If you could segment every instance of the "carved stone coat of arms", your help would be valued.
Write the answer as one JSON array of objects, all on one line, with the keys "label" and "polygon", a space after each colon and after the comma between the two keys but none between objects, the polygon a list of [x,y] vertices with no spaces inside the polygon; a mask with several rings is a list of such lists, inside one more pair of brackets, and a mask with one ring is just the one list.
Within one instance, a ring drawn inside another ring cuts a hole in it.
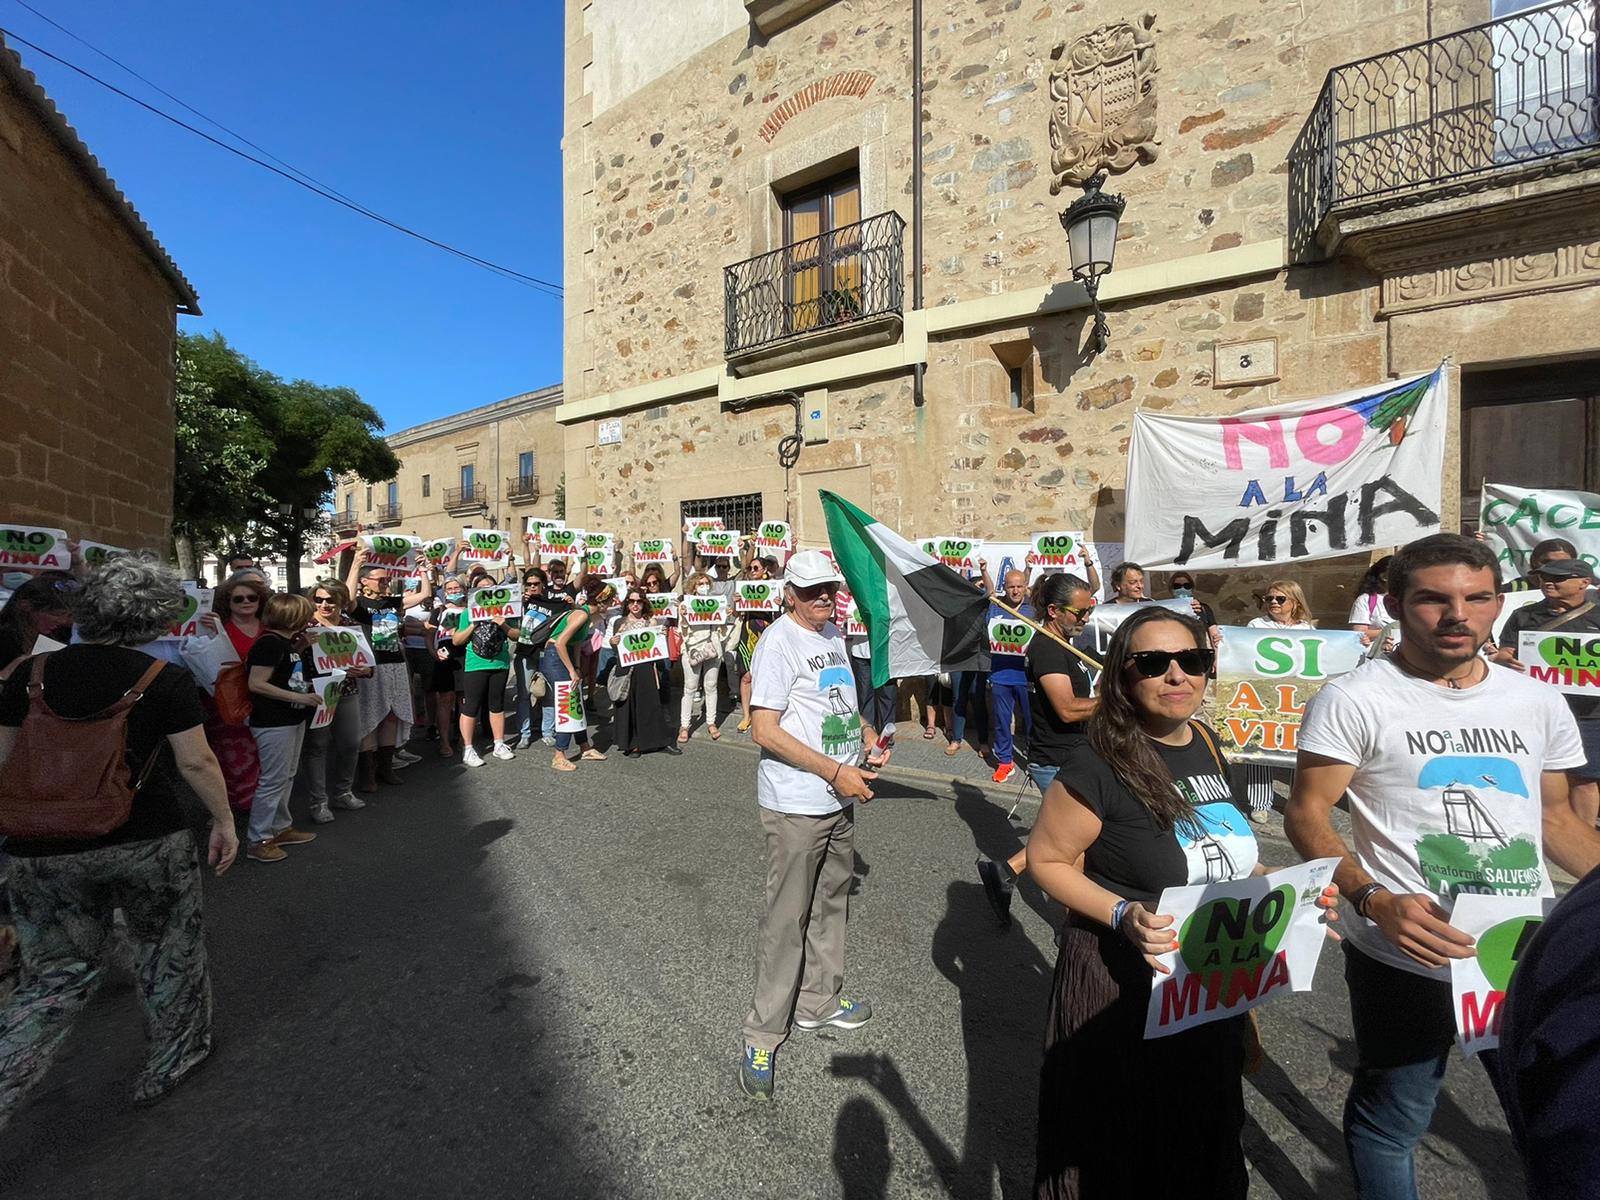
[{"label": "carved stone coat of arms", "polygon": [[1098,171],[1121,172],[1139,161],[1152,162],[1157,155],[1155,74],[1157,67],[1153,33],[1156,17],[1150,12],[1135,22],[1124,21],[1103,25],[1067,43],[1057,43],[1051,55],[1057,66],[1050,76],[1052,107],[1050,134],[1053,178],[1050,189],[1053,195],[1068,185],[1081,186]]}]

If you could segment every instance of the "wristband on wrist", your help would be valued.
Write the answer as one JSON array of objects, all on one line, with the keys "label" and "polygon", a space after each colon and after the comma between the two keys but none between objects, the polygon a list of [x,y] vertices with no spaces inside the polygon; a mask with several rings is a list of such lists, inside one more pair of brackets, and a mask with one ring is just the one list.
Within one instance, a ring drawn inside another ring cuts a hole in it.
[{"label": "wristband on wrist", "polygon": [[1120,930],[1122,919],[1128,907],[1133,902],[1127,899],[1119,899],[1113,907],[1112,914],[1111,927],[1115,930]]},{"label": "wristband on wrist", "polygon": [[1371,899],[1379,892],[1388,890],[1382,883],[1373,882],[1356,890],[1351,897],[1351,902],[1358,915],[1365,919],[1370,919],[1368,911]]},{"label": "wristband on wrist", "polygon": [[830,780],[830,786],[835,783],[844,764],[841,762],[836,765],[836,769],[834,774]]}]

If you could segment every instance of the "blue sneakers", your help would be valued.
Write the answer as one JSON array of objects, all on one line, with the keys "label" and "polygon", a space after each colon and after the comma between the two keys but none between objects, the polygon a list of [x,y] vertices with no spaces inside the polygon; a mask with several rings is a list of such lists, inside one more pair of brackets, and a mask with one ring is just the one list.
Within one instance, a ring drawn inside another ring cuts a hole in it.
[{"label": "blue sneakers", "polygon": [[849,1001],[841,998],[837,1009],[825,1017],[818,1019],[809,1019],[796,1016],[793,1024],[798,1028],[804,1030],[816,1030],[828,1026],[849,1030],[858,1029],[868,1021],[872,1015],[870,1006],[864,1001]]},{"label": "blue sneakers", "polygon": [[759,1100],[771,1099],[774,1092],[773,1051],[745,1044],[739,1074],[740,1086],[747,1095]]}]

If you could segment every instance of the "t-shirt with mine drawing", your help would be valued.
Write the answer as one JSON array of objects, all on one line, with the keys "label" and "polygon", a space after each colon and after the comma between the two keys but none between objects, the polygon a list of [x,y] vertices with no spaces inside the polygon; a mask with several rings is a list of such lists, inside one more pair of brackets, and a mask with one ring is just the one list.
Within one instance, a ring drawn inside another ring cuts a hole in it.
[{"label": "t-shirt with mine drawing", "polygon": [[[1373,878],[1398,894],[1426,893],[1448,911],[1456,895],[1466,892],[1528,896],[1553,896],[1542,848],[1541,773],[1579,766],[1585,759],[1576,724],[1558,692],[1506,668],[1492,666],[1483,683],[1458,690],[1439,687],[1405,673],[1385,658],[1327,682],[1308,703],[1298,737],[1299,749],[1356,767],[1348,789],[1356,859]],[[1448,980],[1448,968],[1426,969],[1394,946],[1371,922],[1352,916],[1344,932],[1368,956],[1417,974]]]},{"label": "t-shirt with mine drawing", "polygon": [[[752,707],[778,710],[780,727],[799,741],[839,763],[858,763],[863,749],[863,732],[845,639],[835,625],[826,623],[820,631],[811,631],[789,616],[776,619],[759,637],[752,663]],[[757,797],[761,807],[792,814],[825,815],[839,811],[845,805],[824,779],[763,750],[758,766]]]}]

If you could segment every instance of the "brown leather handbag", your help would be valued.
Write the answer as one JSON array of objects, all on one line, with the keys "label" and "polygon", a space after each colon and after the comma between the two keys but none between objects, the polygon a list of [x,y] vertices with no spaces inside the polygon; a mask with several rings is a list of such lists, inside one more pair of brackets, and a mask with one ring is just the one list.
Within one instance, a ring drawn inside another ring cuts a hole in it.
[{"label": "brown leather handbag", "polygon": [[28,839],[80,839],[104,836],[128,822],[133,799],[161,753],[159,743],[135,778],[128,764],[128,717],[166,663],[158,658],[116,702],[98,712],[78,719],[57,715],[44,696],[43,676],[48,654],[33,657],[28,690],[30,705],[0,779],[0,836]]}]

